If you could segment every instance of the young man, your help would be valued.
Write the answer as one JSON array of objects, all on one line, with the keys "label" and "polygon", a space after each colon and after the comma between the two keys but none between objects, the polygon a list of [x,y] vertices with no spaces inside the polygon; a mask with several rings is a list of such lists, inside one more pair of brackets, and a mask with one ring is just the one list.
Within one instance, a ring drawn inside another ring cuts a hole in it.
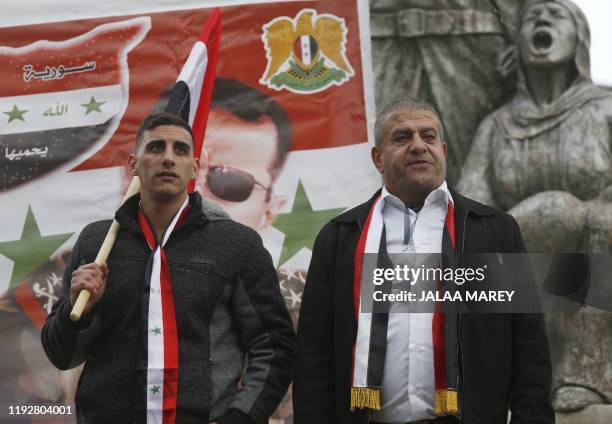
[{"label": "young man", "polygon": [[[87,360],[77,391],[76,400],[78,422],[142,422],[219,423],[265,423],[282,398],[291,380],[295,340],[290,319],[279,291],[278,280],[269,255],[254,231],[233,221],[211,202],[202,199],[198,193],[187,194],[187,183],[198,174],[199,161],[193,158],[193,135],[189,126],[175,115],[155,114],[145,119],[138,131],[135,154],[129,155],[129,172],[141,179],[141,193],[127,200],[116,214],[121,230],[107,263],[100,266],[92,263],[111,222],[103,221],[88,225],[80,235],[64,277],[65,294],[57,301],[42,331],[43,346],[50,360],[60,369],[70,369]],[[80,322],[70,322],[69,313],[79,292],[85,288],[92,293]]]},{"label": "young man", "polygon": [[[439,423],[506,424],[509,408],[512,413],[512,423],[554,423],[554,416],[549,402],[551,373],[547,342],[541,315],[525,314],[504,314],[398,313],[364,313],[361,309],[361,253],[374,253],[380,261],[390,254],[411,253],[424,254],[486,252],[525,252],[518,225],[509,215],[466,198],[448,188],[445,180],[447,147],[444,141],[443,127],[436,111],[425,102],[415,98],[389,104],[377,118],[372,159],[383,178],[384,186],[367,202],[335,218],[323,228],[316,240],[304,292],[298,330],[298,356],[293,392],[296,424]],[[530,285],[531,281],[519,281],[522,288]]]}]

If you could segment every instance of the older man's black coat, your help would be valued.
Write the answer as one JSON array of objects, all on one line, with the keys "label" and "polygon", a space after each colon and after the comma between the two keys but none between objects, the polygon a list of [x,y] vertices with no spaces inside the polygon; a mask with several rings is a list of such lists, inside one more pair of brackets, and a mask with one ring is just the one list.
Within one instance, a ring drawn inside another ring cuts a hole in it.
[{"label": "older man's black coat", "polygon": [[[350,411],[350,389],[353,348],[357,332],[352,296],[354,251],[368,213],[377,194],[373,198],[335,218],[322,229],[316,240],[303,297],[298,328],[298,353],[296,374],[293,390],[295,424],[364,424],[368,422],[368,413],[362,410]],[[512,411],[512,424],[541,424],[554,423],[554,414],[550,405],[551,370],[548,344],[541,314],[462,314],[459,320],[460,332],[460,370],[462,385],[460,391],[462,422],[468,424],[506,424],[508,410]],[[484,252],[525,252],[525,246],[516,221],[509,215],[471,200],[453,191],[457,253]]]}]

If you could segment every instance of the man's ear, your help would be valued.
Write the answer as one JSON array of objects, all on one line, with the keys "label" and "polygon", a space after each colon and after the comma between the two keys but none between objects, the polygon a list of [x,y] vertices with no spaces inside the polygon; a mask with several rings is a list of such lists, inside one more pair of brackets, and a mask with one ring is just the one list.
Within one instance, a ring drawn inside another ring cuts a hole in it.
[{"label": "man's ear", "polygon": [[258,229],[256,230],[260,231],[268,227],[273,223],[280,212],[287,203],[288,201],[288,196],[284,195],[278,195],[272,194],[270,200],[267,204],[265,212],[262,218]]},{"label": "man's ear", "polygon": [[442,145],[443,152],[445,157],[447,156],[447,153],[448,147],[447,143],[443,142]]},{"label": "man's ear", "polygon": [[198,164],[198,171],[196,174],[196,181],[195,190],[203,194],[203,190],[207,172],[209,164],[209,157],[206,148],[203,148],[200,157]]},{"label": "man's ear", "polygon": [[384,170],[384,168],[382,162],[382,157],[381,159],[382,154],[381,150],[378,147],[374,146],[371,150],[371,157],[373,162],[379,173],[383,174]]},{"label": "man's ear", "polygon": [[128,171],[129,174],[133,176],[138,176],[137,160],[135,155],[131,153],[128,157],[127,167]]},{"label": "man's ear", "polygon": [[196,158],[194,158],[194,162],[192,170],[192,176],[191,178],[195,180],[198,177],[200,169],[200,159]]}]

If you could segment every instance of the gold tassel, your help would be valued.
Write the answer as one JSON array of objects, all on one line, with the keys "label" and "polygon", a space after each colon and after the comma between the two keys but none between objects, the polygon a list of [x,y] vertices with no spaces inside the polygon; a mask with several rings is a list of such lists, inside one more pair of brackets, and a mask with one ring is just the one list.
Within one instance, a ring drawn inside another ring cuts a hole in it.
[{"label": "gold tassel", "polygon": [[458,414],[458,395],[456,391],[452,389],[446,389],[442,390],[436,390],[435,397],[435,411],[437,415],[454,414]]},{"label": "gold tassel", "polygon": [[380,389],[363,387],[352,387],[351,390],[351,412],[357,408],[361,409],[366,408],[374,410],[381,410]]}]

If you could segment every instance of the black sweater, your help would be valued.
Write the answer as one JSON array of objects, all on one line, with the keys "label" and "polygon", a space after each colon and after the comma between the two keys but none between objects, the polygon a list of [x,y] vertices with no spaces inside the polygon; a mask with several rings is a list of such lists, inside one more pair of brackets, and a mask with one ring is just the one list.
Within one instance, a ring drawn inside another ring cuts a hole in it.
[{"label": "black sweater", "polygon": [[[256,232],[231,220],[215,205],[196,194],[190,194],[191,210],[185,221],[174,230],[165,246],[172,280],[179,345],[179,374],[176,418],[178,423],[204,423],[208,420],[222,423],[265,423],[284,395],[291,380],[295,343],[295,335],[279,288],[277,276],[270,257]],[[122,227],[108,261],[109,272],[105,294],[93,310],[76,323],[69,319],[70,305],[68,297],[71,273],[79,264],[93,262],[111,221],[102,221],[88,225],[81,233],[64,276],[64,294],[55,304],[42,331],[42,343],[49,358],[59,369],[69,369],[87,361],[76,394],[77,415],[80,422],[146,422],[146,375],[148,287],[145,281],[145,269],[151,253],[136,219],[139,199],[138,194],[128,200],[115,214]],[[242,376],[243,384],[239,391],[237,384]]]}]

